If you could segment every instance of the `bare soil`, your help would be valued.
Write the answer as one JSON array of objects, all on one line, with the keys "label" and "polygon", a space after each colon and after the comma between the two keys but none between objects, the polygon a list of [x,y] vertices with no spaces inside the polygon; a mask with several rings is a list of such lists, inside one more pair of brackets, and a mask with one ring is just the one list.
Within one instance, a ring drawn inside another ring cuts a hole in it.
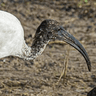
[{"label": "bare soil", "polygon": [[[33,38],[37,28],[42,21],[46,19],[52,19],[56,20],[62,24],[60,25],[64,26],[64,28],[78,39],[85,48],[90,58],[92,65],[92,71],[90,72],[88,71],[86,63],[84,59],[80,53],[72,47],[65,43],[60,43],[48,44],[48,45],[42,55],[37,58],[34,62],[30,61],[26,61],[22,59],[15,57],[8,57],[0,59],[0,96],[96,96],[96,91],[94,88],[96,87],[96,1],[90,1],[88,0],[88,3],[85,3],[78,0],[25,0],[1,0],[0,7],[1,10],[4,10],[13,14],[20,20],[24,29],[25,35],[25,39],[28,46],[31,46]],[[69,53],[68,59],[66,79],[64,79],[63,75],[60,79],[60,77],[64,69],[64,61],[66,61],[66,58],[65,58],[68,54],[67,55],[69,49]],[[89,92],[93,89],[94,92],[89,94]]]}]

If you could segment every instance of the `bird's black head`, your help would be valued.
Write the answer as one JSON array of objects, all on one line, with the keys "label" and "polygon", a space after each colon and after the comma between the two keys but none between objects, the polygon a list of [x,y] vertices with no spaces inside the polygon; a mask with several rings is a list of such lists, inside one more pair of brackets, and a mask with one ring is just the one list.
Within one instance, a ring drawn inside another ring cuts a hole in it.
[{"label": "bird's black head", "polygon": [[33,45],[34,43],[34,45],[38,43],[38,42],[36,41],[41,41],[39,43],[45,43],[51,40],[59,39],[60,40],[64,41],[72,46],[76,49],[82,54],[86,61],[89,71],[91,71],[91,65],[90,60],[84,48],[79,42],[76,38],[69,33],[61,26],[60,25],[57,21],[51,20],[44,20],[40,25],[37,30],[35,35]]},{"label": "bird's black head", "polygon": [[36,32],[35,37],[36,38],[43,38],[45,41],[48,40],[46,41],[50,40],[48,41],[56,39],[57,35],[58,30],[59,32],[60,27],[58,22],[54,20],[46,19],[48,20],[45,20],[41,23]]}]

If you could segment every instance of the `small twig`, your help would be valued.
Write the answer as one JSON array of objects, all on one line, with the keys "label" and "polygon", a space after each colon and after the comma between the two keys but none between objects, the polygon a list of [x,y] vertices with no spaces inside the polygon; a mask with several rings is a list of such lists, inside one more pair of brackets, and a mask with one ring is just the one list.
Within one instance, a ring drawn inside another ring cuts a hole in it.
[{"label": "small twig", "polygon": [[[57,85],[59,83],[61,79],[65,74],[63,73],[67,73],[63,71],[65,71],[65,68],[64,68],[57,82]],[[65,60],[64,63],[64,65],[66,65],[65,62],[66,63],[66,56],[64,60]]]},{"label": "small twig", "polygon": [[70,49],[69,48],[69,44],[68,46],[67,55],[65,60],[66,60],[64,63],[65,66],[63,70],[64,70],[63,80],[63,84],[65,82],[66,78],[67,70],[69,58],[69,53]]},{"label": "small twig", "polygon": [[64,60],[64,65],[65,65],[63,70],[56,84],[58,84],[63,76],[63,82],[65,82],[67,71],[68,62],[69,58],[69,46],[68,44],[68,48],[66,56]]},{"label": "small twig", "polygon": [[54,44],[52,43],[57,44],[68,44],[66,42],[57,40],[56,41],[52,41],[47,44]]}]

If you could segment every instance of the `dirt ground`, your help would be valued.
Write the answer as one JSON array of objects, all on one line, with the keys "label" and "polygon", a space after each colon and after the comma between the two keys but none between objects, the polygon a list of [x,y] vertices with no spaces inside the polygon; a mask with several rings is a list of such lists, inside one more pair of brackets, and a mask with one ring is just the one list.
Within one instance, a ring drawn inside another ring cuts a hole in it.
[{"label": "dirt ground", "polygon": [[[88,4],[77,0],[25,0],[1,0],[0,7],[1,10],[4,10],[9,12],[15,15],[21,22],[25,32],[25,37],[26,43],[30,46],[31,46],[33,38],[37,28],[42,21],[46,19],[52,19],[56,20],[61,23],[62,26],[69,32],[76,37],[85,48],[90,58],[92,65],[92,71],[90,72],[88,71],[86,63],[84,59],[80,53],[72,47],[65,43],[48,44],[47,47],[41,56],[38,57],[34,62],[30,61],[25,61],[22,59],[15,57],[8,57],[0,59],[0,96],[92,96],[96,96],[95,92],[96,92],[96,90],[90,95],[90,91],[96,87],[96,2],[95,0],[90,2],[89,0],[88,0]],[[62,73],[64,69],[64,61],[66,61],[66,58],[68,51],[69,50],[67,73],[66,79],[64,79],[63,75],[61,79],[60,76]],[[95,95],[91,95],[94,93]]]}]

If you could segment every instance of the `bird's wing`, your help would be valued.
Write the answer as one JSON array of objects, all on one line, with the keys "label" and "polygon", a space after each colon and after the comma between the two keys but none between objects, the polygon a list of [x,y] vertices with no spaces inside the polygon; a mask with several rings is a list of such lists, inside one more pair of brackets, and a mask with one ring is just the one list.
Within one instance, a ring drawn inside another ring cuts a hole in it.
[{"label": "bird's wing", "polygon": [[1,11],[0,12],[0,56],[2,53],[2,56],[6,54],[9,55],[14,51],[16,51],[20,50],[24,41],[24,32],[21,24],[19,20],[13,15],[7,12]]}]

